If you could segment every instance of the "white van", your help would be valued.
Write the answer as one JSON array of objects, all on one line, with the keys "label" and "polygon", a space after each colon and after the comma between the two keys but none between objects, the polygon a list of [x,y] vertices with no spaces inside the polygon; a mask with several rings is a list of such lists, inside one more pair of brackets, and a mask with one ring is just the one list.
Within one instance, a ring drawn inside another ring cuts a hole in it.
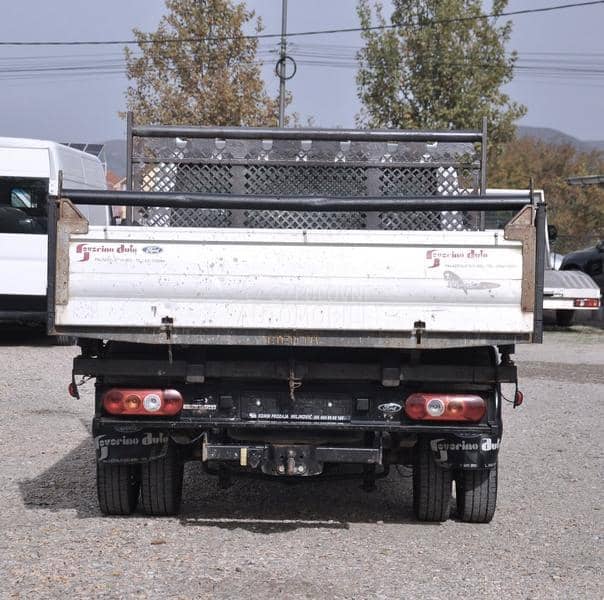
[{"label": "white van", "polygon": [[[106,189],[104,168],[100,160],[93,155],[50,141],[30,139],[0,137],[0,322],[46,323],[47,235],[47,196],[59,193],[59,172],[63,172],[63,188],[92,189]],[[79,207],[91,223],[98,225],[109,224],[110,215],[107,206]]]}]

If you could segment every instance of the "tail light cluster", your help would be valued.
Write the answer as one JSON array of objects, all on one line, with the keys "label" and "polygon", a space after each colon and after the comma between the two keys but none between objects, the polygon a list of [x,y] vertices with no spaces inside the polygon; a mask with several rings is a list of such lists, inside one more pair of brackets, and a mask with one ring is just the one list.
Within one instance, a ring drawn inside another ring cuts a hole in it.
[{"label": "tail light cluster", "polygon": [[169,389],[165,390],[153,389],[131,389],[113,388],[103,394],[102,401],[103,406],[108,413],[115,415],[142,415],[165,416],[174,416],[182,410],[183,404],[182,395],[177,390]]},{"label": "tail light cluster", "polygon": [[600,308],[600,298],[575,298],[574,301],[574,306],[580,308]]},{"label": "tail light cluster", "polygon": [[486,404],[483,398],[477,395],[455,394],[415,393],[407,398],[405,404],[405,412],[410,419],[417,420],[466,421],[477,422],[481,420],[486,411]]}]

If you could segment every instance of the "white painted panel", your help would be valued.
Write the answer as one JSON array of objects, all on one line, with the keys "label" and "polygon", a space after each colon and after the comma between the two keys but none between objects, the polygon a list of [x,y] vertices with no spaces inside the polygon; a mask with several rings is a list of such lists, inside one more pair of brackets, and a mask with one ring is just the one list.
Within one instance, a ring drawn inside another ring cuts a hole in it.
[{"label": "white painted panel", "polygon": [[165,316],[173,317],[175,327],[281,329],[345,331],[407,331],[416,321],[425,321],[427,330],[449,332],[474,332],[524,333],[532,331],[532,314],[522,313],[520,307],[522,260],[520,243],[503,241],[503,232],[426,232],[185,229],[92,227],[87,235],[74,237],[70,246],[69,303],[57,308],[57,325],[113,327],[158,327]]},{"label": "white painted panel", "polygon": [[17,295],[46,295],[47,267],[47,235],[17,234],[0,234],[0,294]]},{"label": "white painted panel", "polygon": [[50,178],[49,152],[47,148],[32,148],[2,147],[0,144],[0,176],[4,176],[30,178]]}]

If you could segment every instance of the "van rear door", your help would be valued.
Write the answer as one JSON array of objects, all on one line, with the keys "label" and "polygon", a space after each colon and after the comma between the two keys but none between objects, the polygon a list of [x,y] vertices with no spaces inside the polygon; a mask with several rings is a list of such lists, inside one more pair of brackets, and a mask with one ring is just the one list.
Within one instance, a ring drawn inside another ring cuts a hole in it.
[{"label": "van rear door", "polygon": [[14,177],[0,177],[0,296],[2,296],[2,306],[5,311],[12,309],[17,311],[23,308],[24,303],[28,305],[28,296],[46,296],[47,210],[48,179],[42,178]]}]

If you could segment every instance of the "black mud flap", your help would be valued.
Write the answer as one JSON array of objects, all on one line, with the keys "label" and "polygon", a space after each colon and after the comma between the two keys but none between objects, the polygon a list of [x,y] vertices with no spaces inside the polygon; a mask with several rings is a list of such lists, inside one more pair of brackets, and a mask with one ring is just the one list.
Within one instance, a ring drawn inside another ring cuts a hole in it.
[{"label": "black mud flap", "polygon": [[448,435],[431,439],[429,445],[436,463],[445,468],[464,469],[484,469],[496,466],[500,442],[500,438],[480,434],[456,435]]},{"label": "black mud flap", "polygon": [[155,460],[163,457],[167,454],[169,438],[167,434],[156,431],[150,432],[138,431],[125,433],[114,432],[98,435],[94,438],[97,458],[98,462],[113,463],[140,463]]}]

